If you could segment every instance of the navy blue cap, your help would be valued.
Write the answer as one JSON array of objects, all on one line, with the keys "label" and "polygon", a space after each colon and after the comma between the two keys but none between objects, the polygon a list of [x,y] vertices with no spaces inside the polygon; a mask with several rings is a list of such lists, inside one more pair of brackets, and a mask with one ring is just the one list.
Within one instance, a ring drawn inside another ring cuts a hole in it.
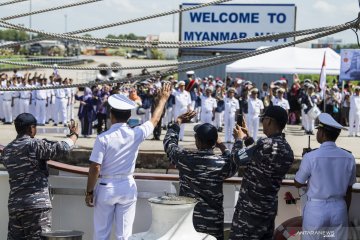
[{"label": "navy blue cap", "polygon": [[282,129],[284,128],[288,121],[288,115],[286,111],[286,110],[279,106],[269,106],[265,112],[260,116],[261,118],[268,117],[269,117],[276,120],[279,125]]},{"label": "navy blue cap", "polygon": [[197,138],[198,138],[203,142],[214,142],[214,144],[215,144],[218,138],[218,132],[215,126],[209,123],[204,123],[202,124],[198,124],[194,126],[194,131],[196,132]]},{"label": "navy blue cap", "polygon": [[19,114],[14,121],[15,125],[18,126],[26,126],[35,125],[37,124],[37,120],[36,119],[32,114],[28,113],[21,113],[23,114]]}]

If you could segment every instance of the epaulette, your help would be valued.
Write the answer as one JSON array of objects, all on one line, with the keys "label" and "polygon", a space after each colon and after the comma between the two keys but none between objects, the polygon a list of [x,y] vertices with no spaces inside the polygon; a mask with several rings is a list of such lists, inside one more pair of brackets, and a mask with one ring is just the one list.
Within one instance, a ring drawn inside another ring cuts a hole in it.
[{"label": "epaulette", "polygon": [[308,148],[304,148],[302,153],[302,157],[303,156],[308,153],[318,149],[319,148],[310,149]]},{"label": "epaulette", "polygon": [[341,149],[343,150],[351,154],[352,154],[352,152],[346,149],[342,148]]}]

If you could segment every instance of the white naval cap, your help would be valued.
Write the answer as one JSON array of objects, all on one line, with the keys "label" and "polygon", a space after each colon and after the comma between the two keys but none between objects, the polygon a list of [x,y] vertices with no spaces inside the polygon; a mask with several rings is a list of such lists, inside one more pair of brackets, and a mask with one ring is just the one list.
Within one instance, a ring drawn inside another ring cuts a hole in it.
[{"label": "white naval cap", "polygon": [[114,94],[109,97],[108,102],[111,107],[117,110],[129,110],[133,109],[137,107],[136,103],[131,100],[126,96],[122,94]]},{"label": "white naval cap", "polygon": [[356,90],[360,90],[360,86],[356,86],[355,89]]},{"label": "white naval cap", "polygon": [[196,73],[193,71],[187,71],[186,74],[189,75],[194,75]]},{"label": "white naval cap", "polygon": [[319,116],[319,123],[318,127],[321,127],[331,131],[340,131],[343,129],[347,129],[344,127],[335,120],[330,114],[326,113],[321,113]]}]

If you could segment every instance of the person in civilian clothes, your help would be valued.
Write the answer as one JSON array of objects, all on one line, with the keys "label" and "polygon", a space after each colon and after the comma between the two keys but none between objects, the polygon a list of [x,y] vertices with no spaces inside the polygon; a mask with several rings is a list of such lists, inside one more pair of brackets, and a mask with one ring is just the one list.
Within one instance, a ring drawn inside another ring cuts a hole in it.
[{"label": "person in civilian clothes", "polygon": [[295,186],[299,188],[307,186],[307,201],[304,207],[302,227],[304,231],[311,231],[315,232],[313,235],[303,235],[302,239],[306,240],[315,239],[323,239],[328,237],[320,233],[316,234],[316,232],[325,231],[326,233],[333,232],[334,234],[330,239],[339,240],[348,239],[348,213],[351,202],[352,185],[356,182],[356,165],[354,156],[349,151],[339,148],[335,143],[343,127],[330,115],[326,113],[321,113],[319,117],[319,122],[316,140],[321,144],[319,148],[305,154],[295,178]]},{"label": "person in civilian clothes", "polygon": [[112,125],[109,130],[98,135],[90,158],[90,164],[85,201],[87,206],[94,207],[94,240],[106,240],[110,238],[113,222],[116,230],[115,237],[118,240],[127,240],[132,234],[132,228],[134,220],[137,196],[137,190],[135,181],[133,177],[134,170],[140,144],[152,133],[154,128],[159,122],[167,100],[171,93],[171,85],[165,84],[160,92],[160,99],[150,120],[137,127],[131,128],[126,124],[131,115],[131,109],[136,108],[137,104],[132,101],[127,97],[121,94],[115,94],[109,97],[108,102],[111,107],[110,114]]},{"label": "person in civilian clothes", "polygon": [[[190,111],[176,118],[176,123],[170,126],[163,141],[165,151],[170,161],[175,164],[179,172],[180,190],[179,195],[195,198],[199,201],[194,209],[193,218],[193,223],[196,231],[212,235],[219,240],[224,240],[224,223],[223,200],[223,180],[232,176],[237,172],[237,166],[230,158],[230,152],[219,139],[216,127],[208,123],[199,124],[194,127],[195,139],[197,150],[193,151],[184,150],[178,146],[180,127],[181,124],[188,123],[195,115],[195,111]],[[213,150],[215,146],[221,150],[222,155],[215,155]]]},{"label": "person in civilian clothes", "polygon": [[86,87],[84,91],[84,95],[82,96],[78,96],[76,92],[75,97],[75,99],[80,102],[79,113],[78,111],[78,116],[81,122],[81,135],[85,137],[91,136],[92,132],[92,123],[96,118],[96,113],[94,109],[94,107],[97,103],[97,99],[94,97],[90,88]]},{"label": "person in civilian clothes", "polygon": [[22,113],[15,120],[15,128],[18,135],[15,139],[4,148],[0,159],[0,163],[4,165],[9,175],[10,192],[8,202],[9,221],[8,226],[8,240],[16,240],[25,239],[38,240],[42,239],[41,232],[47,232],[51,230],[51,211],[52,207],[49,194],[48,176],[49,176],[47,161],[51,159],[60,159],[66,157],[75,144],[78,137],[78,127],[74,125],[69,126],[70,132],[67,139],[57,142],[52,142],[35,138],[37,121],[33,115],[29,113]]}]

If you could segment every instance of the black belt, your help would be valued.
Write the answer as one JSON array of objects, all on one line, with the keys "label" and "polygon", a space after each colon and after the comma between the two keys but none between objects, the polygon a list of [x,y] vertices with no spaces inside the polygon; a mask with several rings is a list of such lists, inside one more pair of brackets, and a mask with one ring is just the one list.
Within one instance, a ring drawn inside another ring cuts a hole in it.
[{"label": "black belt", "polygon": [[7,100],[3,99],[3,101],[13,101],[11,100]]},{"label": "black belt", "polygon": [[57,97],[55,98],[62,99],[67,98],[65,97]]},{"label": "black belt", "polygon": [[30,100],[30,98],[19,98],[21,99],[25,99]]},{"label": "black belt", "polygon": [[43,101],[47,99],[40,99],[36,98],[36,100]]}]

